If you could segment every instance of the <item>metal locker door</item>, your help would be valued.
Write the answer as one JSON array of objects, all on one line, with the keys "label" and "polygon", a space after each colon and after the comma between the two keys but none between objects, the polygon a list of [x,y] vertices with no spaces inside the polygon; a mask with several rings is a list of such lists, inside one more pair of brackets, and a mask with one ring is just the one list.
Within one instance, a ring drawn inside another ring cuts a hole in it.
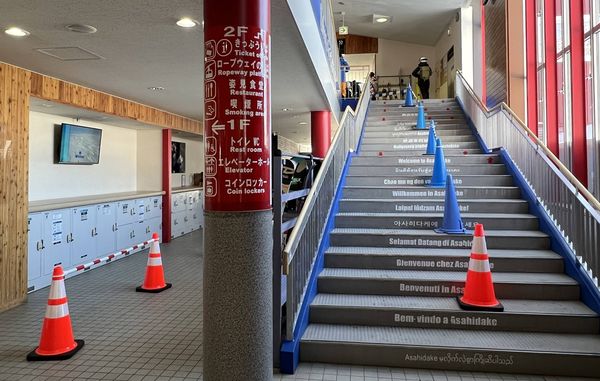
[{"label": "metal locker door", "polygon": [[133,224],[129,224],[127,225],[119,226],[117,232],[117,250],[121,250],[130,247],[133,240]]},{"label": "metal locker door", "polygon": [[150,230],[150,236],[154,233],[158,233],[161,240],[162,240],[162,219],[161,217],[157,217],[148,221],[148,225]]},{"label": "metal locker door", "polygon": [[136,205],[135,200],[126,200],[124,201],[119,201],[117,204],[117,222],[118,226],[126,225],[132,223],[136,220],[137,214]]},{"label": "metal locker door", "polygon": [[43,214],[41,213],[34,214],[30,214],[28,218],[28,281],[38,278],[42,275],[42,259],[45,240],[44,242],[43,237],[42,228]]},{"label": "metal locker door", "polygon": [[153,196],[155,197],[150,197],[148,200],[148,204],[146,208],[147,212],[145,218],[148,219],[154,219],[152,218],[162,217],[162,197],[158,196]]},{"label": "metal locker door", "polygon": [[97,205],[96,210],[96,225],[95,229],[96,237],[96,257],[98,258],[114,252],[116,251],[117,232],[118,228],[116,218],[116,212],[117,208],[115,203],[109,203],[105,204]]},{"label": "metal locker door", "polygon": [[45,243],[45,247],[42,262],[42,274],[47,275],[51,274],[55,266],[62,265],[64,269],[70,268],[70,244],[72,240],[70,221],[70,209],[62,209],[43,213],[43,235]]},{"label": "metal locker door", "polygon": [[83,263],[88,262],[96,258],[95,232],[96,218],[96,206],[86,206],[71,209],[72,236],[71,249],[71,266],[76,266]]}]

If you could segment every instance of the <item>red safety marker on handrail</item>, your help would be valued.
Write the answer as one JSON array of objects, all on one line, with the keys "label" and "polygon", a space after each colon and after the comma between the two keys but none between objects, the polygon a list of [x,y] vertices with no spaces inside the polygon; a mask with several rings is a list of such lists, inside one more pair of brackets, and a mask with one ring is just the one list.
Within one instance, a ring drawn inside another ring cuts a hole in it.
[{"label": "red safety marker on handrail", "polygon": [[64,271],[65,276],[69,275],[76,272],[88,270],[97,265],[103,262],[110,262],[116,258],[122,256],[128,255],[135,250],[140,249],[144,249],[150,244],[155,241],[158,241],[158,239],[151,239],[141,243],[125,249],[110,254],[104,257],[96,259],[88,263],[79,265],[75,267],[68,270]]}]

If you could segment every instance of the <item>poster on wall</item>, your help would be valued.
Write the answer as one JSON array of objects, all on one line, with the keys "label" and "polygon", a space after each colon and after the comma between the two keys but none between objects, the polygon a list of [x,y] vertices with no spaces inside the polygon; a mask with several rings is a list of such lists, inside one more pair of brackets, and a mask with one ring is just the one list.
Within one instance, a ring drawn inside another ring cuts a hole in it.
[{"label": "poster on wall", "polygon": [[185,143],[179,142],[172,142],[172,173],[185,173],[185,161],[186,147]]}]

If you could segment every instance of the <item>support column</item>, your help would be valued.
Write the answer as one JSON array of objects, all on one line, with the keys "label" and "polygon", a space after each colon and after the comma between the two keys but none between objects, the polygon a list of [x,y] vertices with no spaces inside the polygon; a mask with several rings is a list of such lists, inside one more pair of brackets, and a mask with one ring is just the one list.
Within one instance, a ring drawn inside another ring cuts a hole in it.
[{"label": "support column", "polygon": [[270,48],[270,0],[204,0],[205,74],[204,91],[205,97],[204,120],[205,152],[205,220],[204,243],[203,326],[204,380],[209,381],[261,381],[271,379],[273,370],[272,313],[272,248],[273,244],[271,200],[271,111],[270,80],[271,73]]},{"label": "support column", "polygon": [[162,188],[165,193],[162,198],[162,242],[167,243],[171,241],[171,206],[172,186],[171,181],[172,159],[172,145],[171,147],[172,139],[172,129],[162,129]]},{"label": "support column", "polygon": [[331,115],[330,111],[311,111],[311,135],[312,153],[315,157],[324,158],[327,154],[331,141]]}]

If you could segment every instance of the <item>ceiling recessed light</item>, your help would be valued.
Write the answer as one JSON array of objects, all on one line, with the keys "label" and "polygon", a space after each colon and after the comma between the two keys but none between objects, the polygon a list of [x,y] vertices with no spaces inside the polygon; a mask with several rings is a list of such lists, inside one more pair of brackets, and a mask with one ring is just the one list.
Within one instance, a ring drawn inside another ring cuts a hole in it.
[{"label": "ceiling recessed light", "polygon": [[45,108],[53,108],[54,106],[54,105],[46,103],[42,103],[41,106]]},{"label": "ceiling recessed light", "polygon": [[183,17],[185,18],[182,18],[176,22],[177,25],[184,28],[192,28],[198,25],[198,22],[188,17]]},{"label": "ceiling recessed light", "polygon": [[26,30],[16,27],[12,27],[10,28],[5,30],[5,33],[11,36],[16,37],[25,37],[31,35],[29,34],[31,33]]},{"label": "ceiling recessed light", "polygon": [[385,17],[379,17],[375,19],[376,22],[381,23],[385,23],[389,21],[389,18]]},{"label": "ceiling recessed light", "polygon": [[72,32],[79,33],[88,34],[92,34],[97,32],[97,28],[94,27],[90,25],[80,24],[70,24],[65,26],[66,29]]},{"label": "ceiling recessed light", "polygon": [[158,86],[151,86],[153,87],[148,87],[149,90],[156,91],[164,91],[165,89],[164,87]]},{"label": "ceiling recessed light", "polygon": [[291,111],[291,109],[289,108],[282,108],[282,111],[287,112],[287,111]]},{"label": "ceiling recessed light", "polygon": [[299,122],[298,125],[306,125],[309,123],[305,122]]}]

